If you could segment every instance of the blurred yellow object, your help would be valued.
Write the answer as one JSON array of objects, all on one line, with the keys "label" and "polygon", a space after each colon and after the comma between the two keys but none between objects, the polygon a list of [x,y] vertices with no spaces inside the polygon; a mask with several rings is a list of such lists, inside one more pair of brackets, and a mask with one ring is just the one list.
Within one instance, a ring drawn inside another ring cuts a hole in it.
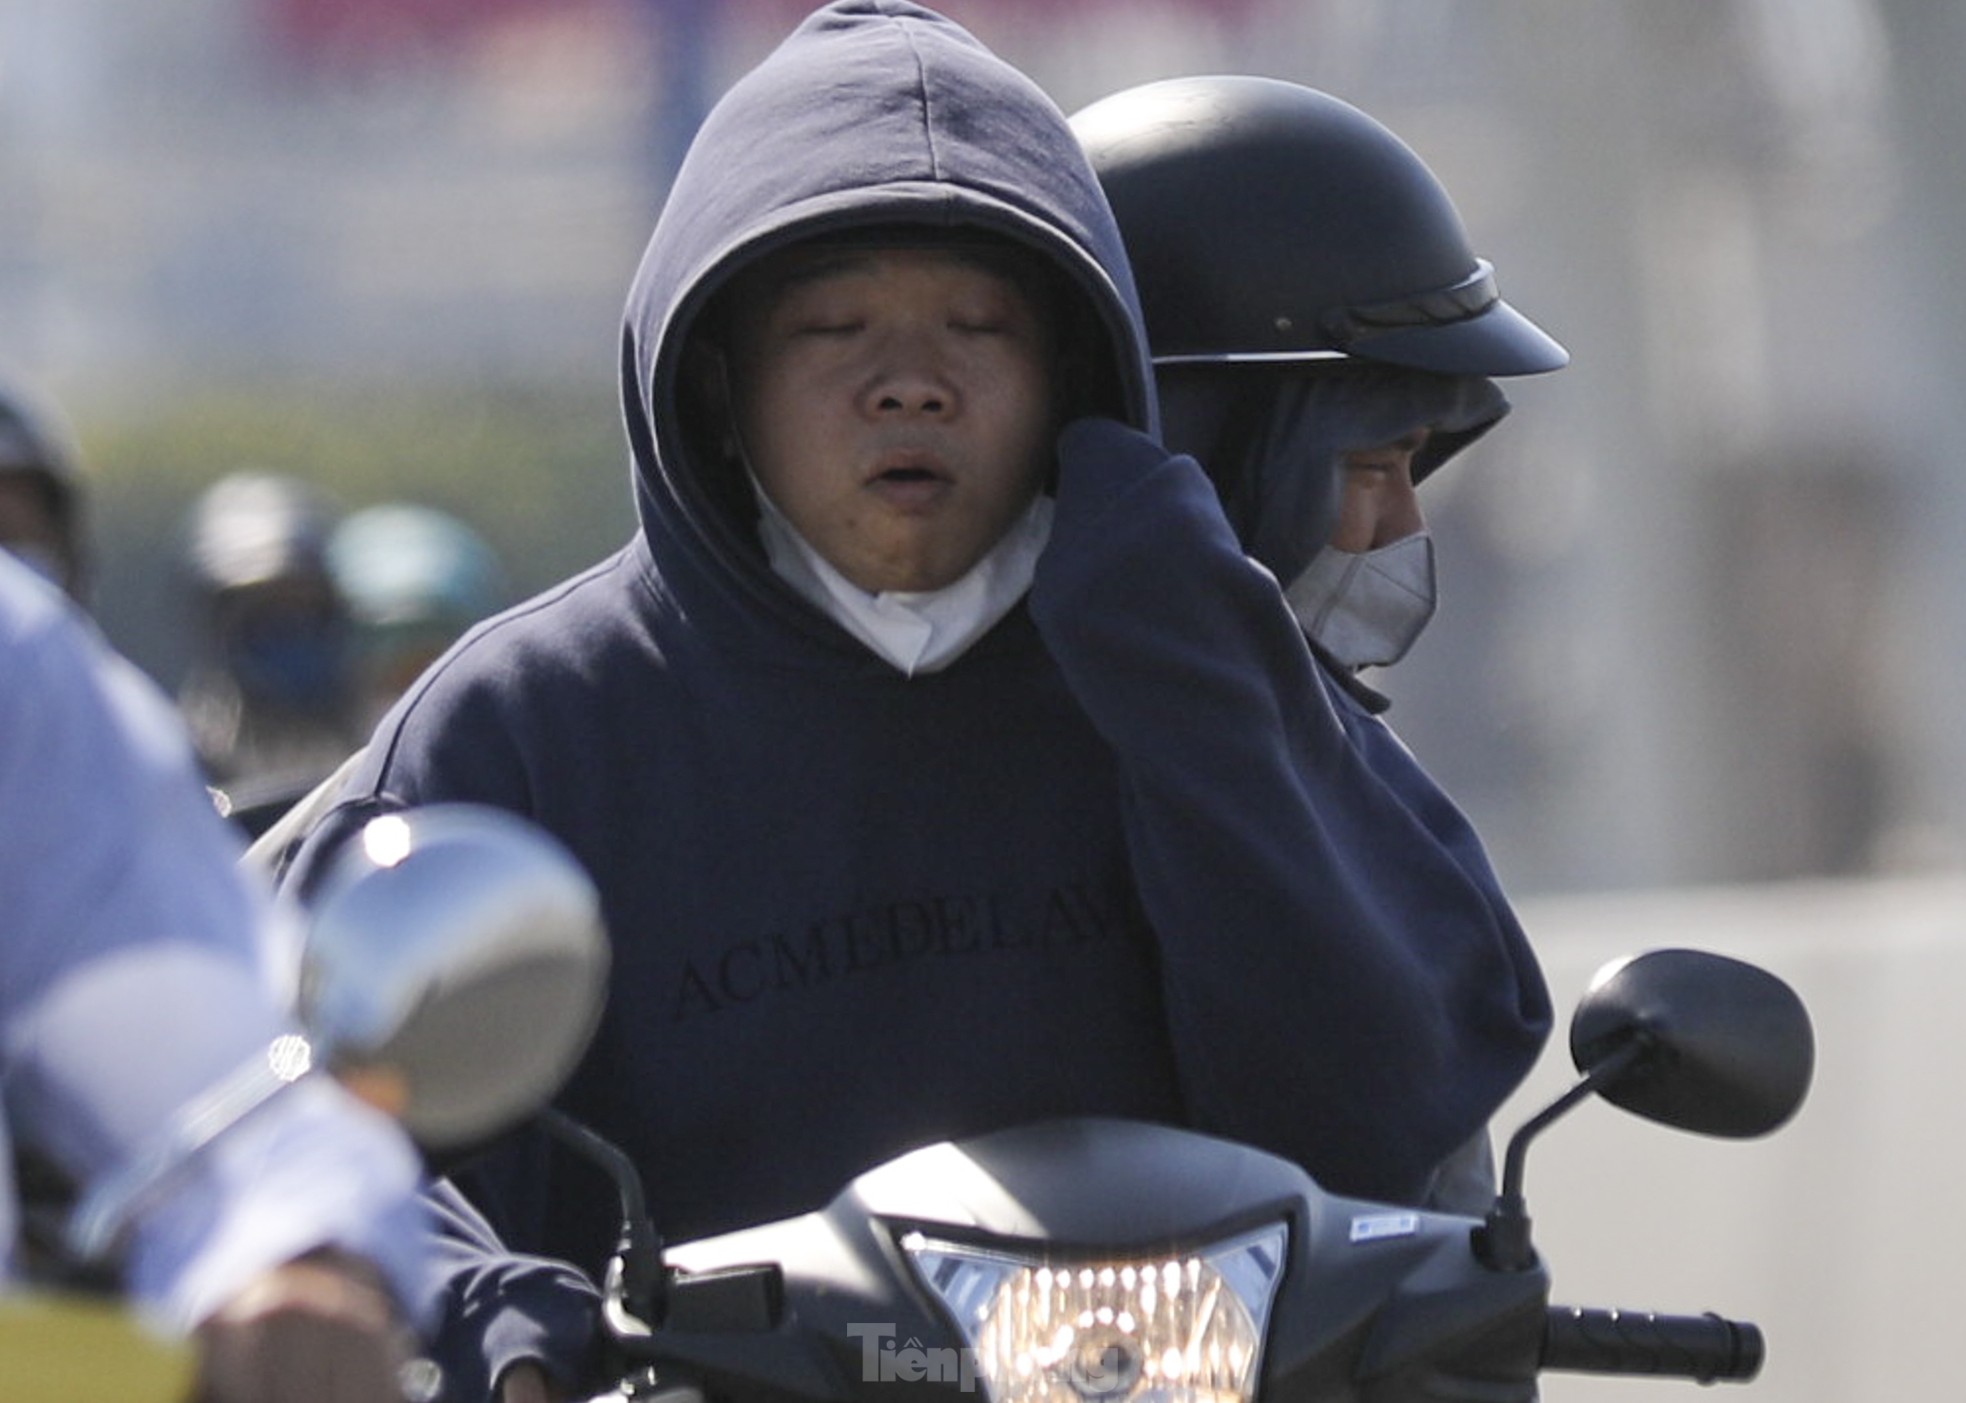
[{"label": "blurred yellow object", "polygon": [[14,1295],[0,1295],[0,1403],[99,1403],[110,1398],[120,1403],[183,1403],[191,1397],[195,1358],[189,1343],[163,1338],[147,1327],[136,1315],[113,1300],[23,1291]]}]

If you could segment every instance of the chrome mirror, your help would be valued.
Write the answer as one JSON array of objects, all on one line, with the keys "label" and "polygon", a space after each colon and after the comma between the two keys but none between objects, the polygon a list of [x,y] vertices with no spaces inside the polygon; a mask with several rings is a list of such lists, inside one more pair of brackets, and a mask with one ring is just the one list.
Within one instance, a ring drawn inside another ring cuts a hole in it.
[{"label": "chrome mirror", "polygon": [[374,819],[337,853],[317,890],[300,966],[297,1011],[316,1061],[369,1101],[397,1117],[425,1149],[455,1148],[493,1135],[546,1103],[583,1054],[604,1004],[608,953],[595,887],[577,862],[538,826],[500,809],[460,804],[415,808]]}]

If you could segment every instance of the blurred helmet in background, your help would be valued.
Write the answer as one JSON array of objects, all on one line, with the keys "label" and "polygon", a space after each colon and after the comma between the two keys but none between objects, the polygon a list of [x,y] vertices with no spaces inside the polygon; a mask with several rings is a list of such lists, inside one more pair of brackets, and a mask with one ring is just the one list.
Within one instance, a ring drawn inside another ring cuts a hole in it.
[{"label": "blurred helmet in background", "polygon": [[202,621],[213,663],[234,682],[245,706],[320,713],[340,712],[348,697],[348,614],[327,562],[327,541],[339,514],[328,497],[308,482],[281,474],[252,470],[232,473],[213,484],[194,503],[187,521],[186,564],[203,607]]},{"label": "blurred helmet in background", "polygon": [[291,476],[256,470],[243,470],[218,479],[199,496],[188,515],[186,557],[192,578],[201,591],[214,595],[289,578],[329,579],[326,546],[339,514],[327,496],[308,482]]},{"label": "blurred helmet in background", "polygon": [[408,503],[388,503],[359,510],[341,522],[328,542],[329,566],[350,613],[360,685],[372,709],[386,706],[468,627],[502,607],[506,592],[501,565],[491,546],[465,522],[434,508]]}]

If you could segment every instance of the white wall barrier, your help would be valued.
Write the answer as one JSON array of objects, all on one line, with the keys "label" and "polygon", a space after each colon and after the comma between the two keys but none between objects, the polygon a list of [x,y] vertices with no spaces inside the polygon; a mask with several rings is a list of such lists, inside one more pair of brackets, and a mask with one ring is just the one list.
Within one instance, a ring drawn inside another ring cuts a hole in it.
[{"label": "white wall barrier", "polygon": [[[1559,1023],[1541,1063],[1495,1122],[1498,1155],[1515,1127],[1574,1080],[1567,1045],[1569,1011],[1595,971],[1613,957],[1666,946],[1697,947],[1757,962],[1792,983],[1810,1008],[1817,1034],[1816,1081],[1800,1114],[1771,1138],[1742,1142],[1705,1139],[1660,1127],[1594,1101],[1579,1107],[1536,1140],[1527,1161],[1526,1196],[1559,1303],[1693,1314],[1705,1310],[1757,1322],[1767,1335],[1768,1361],[1754,1384],[1722,1388],[1745,1403],[1848,1403],[1852,1400],[1966,1398],[1966,1206],[1959,1182],[1966,1171],[1966,878],[1777,885],[1525,901],[1520,912],[1545,964]],[[1690,1396],[1691,1385],[1550,1375],[1542,1391],[1547,1403],[1625,1403]]]}]

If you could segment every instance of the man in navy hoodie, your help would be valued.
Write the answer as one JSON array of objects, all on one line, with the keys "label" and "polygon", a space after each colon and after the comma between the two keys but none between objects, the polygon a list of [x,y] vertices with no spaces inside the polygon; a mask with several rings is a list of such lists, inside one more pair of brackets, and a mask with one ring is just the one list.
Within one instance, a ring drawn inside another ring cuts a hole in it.
[{"label": "man in navy hoodie", "polygon": [[[1055,104],[956,25],[903,0],[841,0],[818,11],[717,104],[678,175],[629,297],[620,367],[640,532],[614,557],[469,633],[398,703],[297,861],[295,879],[378,809],[443,800],[485,801],[523,812],[559,836],[598,879],[614,946],[613,993],[598,1036],[559,1104],[622,1146],[645,1175],[658,1231],[677,1240],[815,1207],[871,1163],[916,1145],[1050,1115],[1101,1113],[1185,1124],[1289,1155],[1337,1190],[1410,1201],[1529,1069],[1549,1028],[1546,989],[1515,919],[1350,748],[1275,579],[1247,560],[1202,471],[1156,444],[1151,369],[1127,261],[1099,185]],[[517,1257],[453,1251],[440,1288],[450,1326],[439,1347],[460,1392],[575,1384],[593,1327],[593,1295],[563,1263],[599,1270],[615,1221],[593,1172],[524,1137],[490,1152],[461,1182]]]}]

